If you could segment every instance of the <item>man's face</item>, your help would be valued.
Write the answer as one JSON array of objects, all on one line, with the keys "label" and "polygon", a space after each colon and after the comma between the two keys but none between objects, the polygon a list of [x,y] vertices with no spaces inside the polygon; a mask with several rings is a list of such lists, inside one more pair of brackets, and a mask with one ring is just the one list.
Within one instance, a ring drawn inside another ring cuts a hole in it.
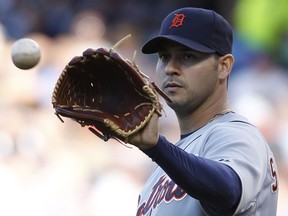
[{"label": "man's face", "polygon": [[158,52],[159,57],[156,70],[159,85],[162,90],[172,99],[173,103],[168,103],[169,106],[177,112],[192,112],[201,106],[205,101],[211,97],[216,90],[218,81],[218,59],[215,54],[210,54],[197,52],[177,43],[168,41],[165,44],[165,48]]}]

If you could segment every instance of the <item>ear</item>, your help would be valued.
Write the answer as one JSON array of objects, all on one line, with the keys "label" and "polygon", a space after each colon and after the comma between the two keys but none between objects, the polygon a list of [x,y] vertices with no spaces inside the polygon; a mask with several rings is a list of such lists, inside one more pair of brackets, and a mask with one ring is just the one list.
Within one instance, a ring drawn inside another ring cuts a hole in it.
[{"label": "ear", "polygon": [[235,61],[233,55],[231,54],[227,54],[225,55],[220,57],[218,61],[219,73],[219,79],[227,79],[227,78],[230,74],[231,72]]}]

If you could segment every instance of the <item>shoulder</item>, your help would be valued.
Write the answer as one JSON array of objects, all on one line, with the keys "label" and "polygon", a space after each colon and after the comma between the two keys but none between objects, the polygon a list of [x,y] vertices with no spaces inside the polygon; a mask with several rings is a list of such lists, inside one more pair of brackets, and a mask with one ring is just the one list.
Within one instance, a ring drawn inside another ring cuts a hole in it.
[{"label": "shoulder", "polygon": [[230,113],[216,120],[211,127],[202,134],[202,140],[205,144],[203,146],[203,150],[206,152],[212,149],[222,148],[222,150],[226,149],[226,151],[231,148],[233,149],[237,148],[239,151],[240,149],[244,152],[248,152],[253,151],[257,152],[261,151],[265,152],[267,147],[267,143],[264,137],[261,132],[256,126],[252,124],[245,118],[241,116],[234,113]]},{"label": "shoulder", "polygon": [[216,119],[214,123],[213,122],[208,133],[210,134],[219,133],[221,135],[241,135],[239,134],[245,135],[243,134],[252,135],[256,135],[262,137],[260,130],[247,119],[244,117],[233,112],[218,118],[220,119]]}]

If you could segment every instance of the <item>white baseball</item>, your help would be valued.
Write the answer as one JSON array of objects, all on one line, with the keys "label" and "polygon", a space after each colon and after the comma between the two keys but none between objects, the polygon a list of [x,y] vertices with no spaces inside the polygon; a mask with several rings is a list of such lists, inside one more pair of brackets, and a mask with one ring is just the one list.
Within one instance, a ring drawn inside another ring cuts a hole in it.
[{"label": "white baseball", "polygon": [[13,46],[12,44],[11,54],[14,65],[20,69],[27,70],[25,69],[30,69],[37,65],[40,59],[41,55],[39,44],[33,40],[28,38],[23,38],[14,42]]}]

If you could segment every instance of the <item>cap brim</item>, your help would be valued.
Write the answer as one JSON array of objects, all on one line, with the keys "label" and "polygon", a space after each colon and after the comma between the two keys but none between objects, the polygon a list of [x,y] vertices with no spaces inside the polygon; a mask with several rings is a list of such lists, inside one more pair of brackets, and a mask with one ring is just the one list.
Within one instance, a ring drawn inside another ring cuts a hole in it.
[{"label": "cap brim", "polygon": [[178,36],[172,35],[160,35],[146,42],[142,48],[142,52],[145,54],[149,54],[156,53],[162,49],[163,49],[163,47],[166,40],[176,42],[185,46],[192,49],[193,50],[205,53],[215,53],[216,51],[195,41],[186,39]]}]

